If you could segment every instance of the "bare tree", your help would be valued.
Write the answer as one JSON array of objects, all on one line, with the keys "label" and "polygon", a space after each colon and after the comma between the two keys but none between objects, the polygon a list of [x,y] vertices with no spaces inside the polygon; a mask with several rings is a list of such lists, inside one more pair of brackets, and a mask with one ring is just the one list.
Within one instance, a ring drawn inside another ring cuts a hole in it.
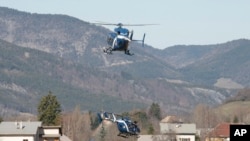
[{"label": "bare tree", "polygon": [[213,109],[206,105],[200,104],[196,106],[193,112],[193,121],[197,124],[195,125],[199,128],[211,128],[217,125],[219,121],[218,122],[218,118],[216,114]]},{"label": "bare tree", "polygon": [[210,138],[208,133],[209,133],[211,128],[215,127],[219,122],[218,116],[216,114],[214,110],[210,107],[206,105],[200,104],[196,106],[193,112],[193,120],[196,124],[197,127],[202,129],[203,132],[201,133],[200,138],[201,140],[205,140],[206,137]]},{"label": "bare tree", "polygon": [[70,138],[75,141],[89,140],[91,135],[90,124],[90,119],[88,114],[83,114],[80,109],[78,105],[74,110],[73,112],[68,113],[63,116],[63,130],[64,134],[68,136]]}]

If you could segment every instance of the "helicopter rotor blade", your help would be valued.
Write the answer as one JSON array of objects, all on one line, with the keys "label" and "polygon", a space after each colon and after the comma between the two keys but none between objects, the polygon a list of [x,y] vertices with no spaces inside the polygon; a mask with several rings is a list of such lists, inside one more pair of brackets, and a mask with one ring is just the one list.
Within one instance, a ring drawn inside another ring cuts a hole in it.
[{"label": "helicopter rotor blade", "polygon": [[94,23],[92,24],[101,25],[108,25],[117,26],[117,24],[105,23]]},{"label": "helicopter rotor blade", "polygon": [[97,21],[92,24],[103,25],[110,25],[117,26],[117,24],[104,22],[100,21]]},{"label": "helicopter rotor blade", "polygon": [[122,27],[123,26],[145,26],[156,25],[160,25],[158,24],[129,24],[115,23],[110,23],[99,21],[95,21],[97,22],[93,24],[102,25],[109,25]]},{"label": "helicopter rotor blade", "polygon": [[123,24],[123,26],[146,26],[155,25],[159,25],[157,24]]}]

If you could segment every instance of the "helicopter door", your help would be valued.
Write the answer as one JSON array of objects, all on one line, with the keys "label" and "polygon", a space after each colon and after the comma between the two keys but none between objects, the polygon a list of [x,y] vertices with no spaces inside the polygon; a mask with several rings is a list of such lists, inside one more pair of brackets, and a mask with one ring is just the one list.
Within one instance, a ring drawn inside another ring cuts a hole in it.
[{"label": "helicopter door", "polygon": [[119,131],[123,133],[130,131],[129,130],[126,123],[123,121],[119,121],[118,123],[117,121],[117,126]]},{"label": "helicopter door", "polygon": [[114,40],[116,37],[116,33],[109,33],[107,37],[107,41],[108,45],[112,47],[113,45]]},{"label": "helicopter door", "polygon": [[116,43],[117,48],[120,49],[123,47],[123,39],[121,39],[117,38]]},{"label": "helicopter door", "polygon": [[118,50],[127,50],[129,41],[125,40],[127,39],[121,38],[117,38],[115,42],[117,42],[115,44],[115,48]]}]

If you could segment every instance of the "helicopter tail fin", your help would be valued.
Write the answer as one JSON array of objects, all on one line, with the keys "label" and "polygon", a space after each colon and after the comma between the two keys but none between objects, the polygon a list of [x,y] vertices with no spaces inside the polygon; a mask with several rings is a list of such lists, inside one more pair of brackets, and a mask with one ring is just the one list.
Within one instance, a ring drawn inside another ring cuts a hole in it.
[{"label": "helicopter tail fin", "polygon": [[142,47],[144,47],[144,43],[146,34],[144,33],[142,40],[130,40],[133,41],[141,41],[142,43]]},{"label": "helicopter tail fin", "polygon": [[103,120],[103,115],[101,113],[97,113],[97,116],[100,124]]},{"label": "helicopter tail fin", "polygon": [[144,43],[146,34],[144,33],[142,41],[142,47],[144,47]]},{"label": "helicopter tail fin", "polygon": [[131,31],[130,40],[133,40],[133,30]]},{"label": "helicopter tail fin", "polygon": [[104,112],[99,112],[101,113],[97,113],[97,117],[98,117],[100,123],[104,120],[113,121],[111,122],[116,122],[116,115],[112,113]]}]

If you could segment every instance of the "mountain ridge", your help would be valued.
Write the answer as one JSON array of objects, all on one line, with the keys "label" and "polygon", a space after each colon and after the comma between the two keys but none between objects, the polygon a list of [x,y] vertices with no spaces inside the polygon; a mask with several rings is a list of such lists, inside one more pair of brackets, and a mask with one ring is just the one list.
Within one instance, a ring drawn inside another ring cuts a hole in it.
[{"label": "mountain ridge", "polygon": [[[222,77],[229,78],[245,87],[250,80],[239,72],[235,78],[233,75],[237,69],[227,71],[227,75],[221,75],[221,63],[223,59],[217,54],[228,56],[235,54],[232,49],[246,48],[250,42],[249,40],[238,40],[223,44],[200,46],[183,46],[168,48],[162,50],[146,45],[143,49],[140,44],[135,43],[131,43],[131,51],[136,54],[133,56],[127,56],[120,52],[115,52],[111,55],[104,54],[102,48],[106,46],[105,42],[108,29],[85,22],[70,16],[63,15],[33,14],[0,7],[0,35],[2,51],[1,55],[3,62],[8,62],[3,65],[0,70],[1,74],[0,89],[0,95],[8,92],[10,96],[7,100],[3,96],[3,100],[15,102],[10,106],[3,105],[3,107],[16,107],[20,106],[22,101],[18,102],[13,99],[13,96],[22,95],[22,91],[27,91],[29,95],[34,97],[33,106],[37,102],[38,98],[45,94],[50,90],[57,95],[64,104],[65,109],[69,109],[73,107],[72,103],[81,105],[84,110],[92,109],[97,110],[94,104],[98,101],[99,108],[103,106],[117,111],[126,106],[130,106],[124,109],[144,108],[153,102],[159,103],[165,111],[174,113],[190,111],[197,103],[205,103],[210,105],[214,105],[218,104],[235,93],[239,89],[231,89],[215,87],[216,80]],[[15,49],[9,51],[11,55],[7,56],[5,48],[13,46],[22,50],[22,56],[18,58],[10,56],[17,56]],[[237,57],[246,61],[238,66],[244,66],[249,58],[245,57],[248,50],[235,52],[239,54],[244,53],[243,57]],[[35,113],[35,109],[26,109],[24,105],[22,111]],[[208,60],[214,63],[208,68],[202,64],[209,64]],[[33,54],[38,58],[31,61]],[[10,78],[9,72],[16,75]],[[23,78],[13,77],[22,74]],[[125,105],[119,106],[119,102],[124,102]],[[132,102],[132,106],[125,104],[127,102]],[[37,82],[32,85],[28,80]],[[116,102],[117,106],[112,106],[112,102]],[[13,92],[14,86],[19,91]],[[210,72],[208,71],[212,68],[217,68]],[[230,61],[229,64],[224,67],[230,67]],[[80,101],[85,98],[87,99],[83,102]],[[41,84],[38,86],[34,86],[34,84]],[[250,70],[247,67],[244,71]],[[25,87],[18,87],[25,84]],[[68,93],[73,93],[71,97]],[[27,81],[22,82],[22,79]]]}]

